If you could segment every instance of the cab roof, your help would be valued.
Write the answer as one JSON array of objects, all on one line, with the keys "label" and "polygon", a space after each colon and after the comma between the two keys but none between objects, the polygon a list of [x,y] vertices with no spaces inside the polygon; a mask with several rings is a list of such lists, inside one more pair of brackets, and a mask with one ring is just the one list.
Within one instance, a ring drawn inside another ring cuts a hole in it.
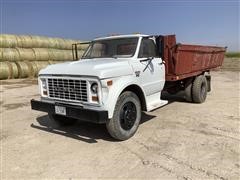
[{"label": "cab roof", "polygon": [[129,34],[127,35],[116,35],[104,37],[102,37],[94,39],[94,41],[101,40],[114,39],[123,38],[127,38],[142,37],[146,37],[150,35],[140,34]]}]

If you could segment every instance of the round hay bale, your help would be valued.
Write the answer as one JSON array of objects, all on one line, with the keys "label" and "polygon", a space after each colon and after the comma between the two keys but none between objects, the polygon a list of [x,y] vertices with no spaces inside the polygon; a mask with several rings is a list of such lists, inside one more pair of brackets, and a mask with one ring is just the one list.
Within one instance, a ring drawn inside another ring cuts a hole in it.
[{"label": "round hay bale", "polygon": [[32,47],[30,48],[34,48],[41,47],[41,45],[38,40],[38,37],[40,36],[34,36],[30,35],[30,36],[32,40]]},{"label": "round hay bale", "polygon": [[31,76],[31,68],[30,68],[28,63],[19,61],[17,63],[16,61],[17,68],[18,66],[19,78],[26,78],[30,76]]},{"label": "round hay bale", "polygon": [[54,63],[58,61],[53,61],[52,60],[48,61],[49,63],[49,65],[56,64]]},{"label": "round hay bale", "polygon": [[10,68],[8,62],[0,62],[0,80],[6,79],[10,78]]},{"label": "round hay bale", "polygon": [[36,62],[37,61],[30,61],[32,62],[28,62],[31,64],[32,70],[33,71],[32,74],[33,77],[37,77],[38,73],[38,68]]},{"label": "round hay bale", "polygon": [[17,47],[18,43],[17,40],[16,35],[6,34],[1,34],[0,37],[0,47],[5,48],[10,48]]},{"label": "round hay bale", "polygon": [[48,61],[44,61],[40,62],[36,61],[36,63],[38,71],[37,73],[39,73],[40,70],[46,68],[49,64],[49,62]]},{"label": "round hay bale", "polygon": [[51,48],[54,49],[59,49],[61,47],[61,43],[60,45],[59,40],[61,38],[52,38],[50,39],[51,43]]},{"label": "round hay bale", "polygon": [[0,48],[0,61],[3,61],[3,48]]},{"label": "round hay bale", "polygon": [[[81,50],[78,50],[78,59],[82,59],[81,58],[83,55],[85,51]],[[76,55],[74,51],[74,54],[72,54],[74,60],[76,60]]]},{"label": "round hay bale", "polygon": [[35,72],[35,76],[37,76],[40,70],[45,68],[46,67],[50,64],[48,61],[36,61],[31,63],[34,63],[36,67],[33,68],[35,68],[34,72],[35,70],[34,74]]},{"label": "round hay bale", "polygon": [[57,39],[58,38],[50,38],[48,39],[49,45],[48,47],[51,48],[56,48],[56,50],[59,46],[59,43]]},{"label": "round hay bale", "polygon": [[2,51],[2,60],[5,61],[18,61],[20,60],[20,56],[18,50],[15,48],[3,48]]},{"label": "round hay bale", "polygon": [[61,49],[68,49],[68,45],[65,39],[59,38],[58,39],[58,46],[59,44],[58,48]]},{"label": "round hay bale", "polygon": [[18,78],[19,75],[18,68],[15,62],[9,62],[10,66],[10,78]]},{"label": "round hay bale", "polygon": [[49,49],[50,59],[50,60],[57,61],[62,61],[66,59],[66,56],[69,56],[65,53],[68,53],[69,50],[65,50],[53,49]]},{"label": "round hay bale", "polygon": [[68,39],[65,39],[65,49],[67,49],[71,50],[72,48],[72,44],[75,44],[76,42],[72,40]]},{"label": "round hay bale", "polygon": [[36,61],[47,61],[51,59],[50,54],[50,49],[44,48],[33,48],[34,54],[35,52],[35,57]]},{"label": "round hay bale", "polygon": [[24,61],[24,60],[28,61],[32,61],[36,60],[36,56],[34,50],[31,48],[15,48],[18,50],[20,58],[20,60]]},{"label": "round hay bale", "polygon": [[62,50],[63,55],[63,59],[61,59],[65,61],[66,59],[66,61],[69,60],[73,60],[73,54],[71,50]]},{"label": "round hay bale", "polygon": [[49,62],[47,61],[40,62],[36,61],[36,64],[39,72],[42,68],[43,69],[49,65]]},{"label": "round hay bale", "polygon": [[39,48],[43,46],[43,44],[41,40],[41,37],[39,36],[31,36],[33,42],[33,46],[30,48]]},{"label": "round hay bale", "polygon": [[16,47],[26,48],[30,48],[34,46],[34,43],[31,36],[27,35],[19,35],[21,36],[17,36],[18,46]]},{"label": "round hay bale", "polygon": [[57,64],[66,62],[68,61],[49,61],[49,63],[50,65],[55,64]]},{"label": "round hay bale", "polygon": [[40,36],[32,36],[32,39],[34,39],[35,45],[33,48],[49,48],[49,38],[48,37]]},{"label": "round hay bale", "polygon": [[36,73],[36,67],[33,65],[34,64],[28,61],[26,61],[24,62],[28,65],[29,71],[29,76],[27,77],[35,77],[36,75],[35,71]]}]

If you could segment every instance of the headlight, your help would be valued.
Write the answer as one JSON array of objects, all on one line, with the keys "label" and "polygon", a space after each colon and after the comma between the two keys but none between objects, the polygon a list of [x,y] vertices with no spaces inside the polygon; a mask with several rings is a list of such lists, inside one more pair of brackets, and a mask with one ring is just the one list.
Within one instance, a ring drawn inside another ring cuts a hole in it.
[{"label": "headlight", "polygon": [[43,90],[47,90],[47,84],[46,79],[41,79],[42,83],[42,86]]},{"label": "headlight", "polygon": [[98,90],[98,84],[94,82],[94,83],[91,84],[91,89],[92,93],[97,94]]},{"label": "headlight", "polygon": [[47,80],[45,79],[40,79],[41,81],[41,89],[42,93],[41,91],[42,95],[43,96],[47,96],[48,95],[47,90]]}]

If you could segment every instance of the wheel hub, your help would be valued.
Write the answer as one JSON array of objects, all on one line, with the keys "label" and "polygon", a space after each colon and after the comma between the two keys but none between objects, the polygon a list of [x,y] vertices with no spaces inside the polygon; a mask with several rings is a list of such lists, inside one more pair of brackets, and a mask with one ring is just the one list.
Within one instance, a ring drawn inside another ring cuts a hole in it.
[{"label": "wheel hub", "polygon": [[121,127],[125,130],[129,130],[133,127],[136,120],[137,115],[136,108],[135,104],[132,102],[129,102],[125,103],[122,107],[122,108],[120,112],[120,121]]},{"label": "wheel hub", "polygon": [[201,96],[204,98],[206,91],[206,89],[205,84],[202,84],[201,87]]}]

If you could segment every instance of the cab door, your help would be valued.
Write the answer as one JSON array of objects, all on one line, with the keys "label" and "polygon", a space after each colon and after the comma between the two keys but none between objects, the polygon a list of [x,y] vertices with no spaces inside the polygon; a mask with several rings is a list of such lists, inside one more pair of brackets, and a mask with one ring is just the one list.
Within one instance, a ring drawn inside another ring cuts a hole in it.
[{"label": "cab door", "polygon": [[165,80],[165,70],[163,62],[158,53],[155,41],[155,38],[145,37],[143,37],[141,41],[140,47],[136,63],[135,63],[133,68],[137,77],[139,78],[140,83],[144,90],[146,95],[148,96],[158,92],[162,90],[164,86]]}]

